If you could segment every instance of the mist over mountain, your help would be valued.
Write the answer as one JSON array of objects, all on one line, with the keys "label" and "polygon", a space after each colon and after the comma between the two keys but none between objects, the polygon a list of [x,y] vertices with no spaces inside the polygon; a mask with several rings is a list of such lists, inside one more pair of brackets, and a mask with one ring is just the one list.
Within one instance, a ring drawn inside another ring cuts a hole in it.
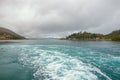
[{"label": "mist over mountain", "polygon": [[24,39],[26,38],[22,36],[17,34],[14,32],[6,28],[0,27],[0,40],[4,40],[15,39]]}]

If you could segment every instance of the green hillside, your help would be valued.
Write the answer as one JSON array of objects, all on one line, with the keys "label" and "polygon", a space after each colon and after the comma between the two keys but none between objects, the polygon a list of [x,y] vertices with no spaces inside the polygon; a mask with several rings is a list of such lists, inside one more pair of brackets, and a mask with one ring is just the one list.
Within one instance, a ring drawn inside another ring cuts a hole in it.
[{"label": "green hillside", "polygon": [[120,41],[120,30],[118,30],[111,32],[111,33],[106,35],[97,33],[81,32],[75,33],[74,33],[70,35],[65,38],[67,40],[87,40],[91,41],[89,40],[94,41],[92,40],[97,41],[106,40],[119,41]]},{"label": "green hillside", "polygon": [[120,41],[120,30],[118,30],[111,32],[111,33],[106,35],[106,36],[104,37],[109,38],[113,41]]}]

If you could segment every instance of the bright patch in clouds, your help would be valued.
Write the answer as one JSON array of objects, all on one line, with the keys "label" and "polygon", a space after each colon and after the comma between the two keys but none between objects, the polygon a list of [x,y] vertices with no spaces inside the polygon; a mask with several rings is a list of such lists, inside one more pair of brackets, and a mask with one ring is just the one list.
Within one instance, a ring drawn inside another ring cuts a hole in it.
[{"label": "bright patch in clouds", "polygon": [[29,7],[27,7],[20,9],[18,12],[18,18],[22,20],[26,20],[24,21],[29,20],[30,20],[34,18],[35,16],[35,11]]}]

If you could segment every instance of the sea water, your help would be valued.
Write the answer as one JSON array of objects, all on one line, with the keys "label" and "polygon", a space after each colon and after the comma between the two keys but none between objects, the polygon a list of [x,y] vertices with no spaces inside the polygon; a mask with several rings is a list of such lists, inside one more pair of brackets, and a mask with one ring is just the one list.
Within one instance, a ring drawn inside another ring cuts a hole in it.
[{"label": "sea water", "polygon": [[66,40],[50,39],[41,39],[37,40],[21,40],[13,41],[15,40],[0,41],[0,80],[120,80],[120,42],[104,41],[70,41]]}]

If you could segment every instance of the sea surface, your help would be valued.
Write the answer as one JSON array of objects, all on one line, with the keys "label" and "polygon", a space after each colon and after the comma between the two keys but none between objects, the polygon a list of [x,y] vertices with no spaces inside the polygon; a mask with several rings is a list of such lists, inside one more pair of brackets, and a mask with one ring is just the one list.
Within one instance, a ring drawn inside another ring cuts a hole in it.
[{"label": "sea surface", "polygon": [[120,42],[104,41],[71,41],[67,40],[49,39],[36,39],[32,40],[6,40],[0,41],[0,80],[120,80]]}]

